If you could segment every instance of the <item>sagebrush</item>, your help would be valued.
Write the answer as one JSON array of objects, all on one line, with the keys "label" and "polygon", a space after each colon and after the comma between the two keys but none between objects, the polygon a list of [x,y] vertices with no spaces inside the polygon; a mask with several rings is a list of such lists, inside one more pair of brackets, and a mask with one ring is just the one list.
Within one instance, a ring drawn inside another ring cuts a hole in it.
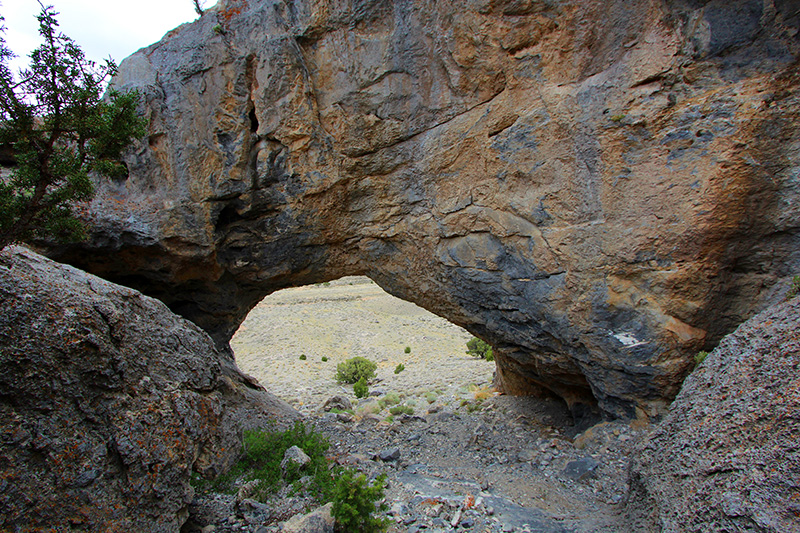
[{"label": "sagebrush", "polygon": [[363,357],[355,357],[338,364],[335,378],[338,382],[343,383],[354,384],[363,378],[366,381],[368,381],[376,376],[377,364]]}]

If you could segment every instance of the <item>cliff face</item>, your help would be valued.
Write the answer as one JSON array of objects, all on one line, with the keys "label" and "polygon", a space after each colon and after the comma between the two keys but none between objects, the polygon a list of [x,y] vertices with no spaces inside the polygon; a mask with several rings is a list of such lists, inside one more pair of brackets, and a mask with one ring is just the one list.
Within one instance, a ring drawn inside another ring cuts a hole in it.
[{"label": "cliff face", "polygon": [[224,0],[214,9],[122,62],[115,85],[142,91],[150,136],[128,156],[129,178],[103,184],[86,214],[97,226],[84,247],[54,251],[55,256],[158,297],[208,331],[223,347],[250,309],[265,295],[280,288],[365,273],[392,294],[414,302],[470,330],[496,347],[499,382],[508,393],[557,392],[576,410],[597,405],[611,415],[656,414],[676,393],[693,355],[778,296],[788,275],[800,271],[800,122],[798,69],[800,14],[791,0],[633,1],[473,0],[455,3],[406,0]]}]

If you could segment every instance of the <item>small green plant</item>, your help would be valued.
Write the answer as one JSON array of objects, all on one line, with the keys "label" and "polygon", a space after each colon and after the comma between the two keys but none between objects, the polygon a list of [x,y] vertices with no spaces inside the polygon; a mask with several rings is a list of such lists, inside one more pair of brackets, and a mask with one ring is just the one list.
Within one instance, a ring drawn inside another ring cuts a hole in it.
[{"label": "small green plant", "polygon": [[386,475],[382,474],[378,476],[373,484],[369,483],[364,474],[356,475],[352,470],[345,470],[340,473],[335,487],[331,514],[335,519],[338,531],[345,531],[349,533],[377,533],[386,531],[389,525],[389,520],[375,515],[386,510],[387,506],[383,501],[386,482]]},{"label": "small green plant", "polygon": [[223,34],[224,32],[222,27],[220,24],[216,24],[212,29],[216,34]]},{"label": "small green plant", "polygon": [[626,114],[619,114],[611,117],[611,121],[618,123],[625,119]]},{"label": "small green plant", "polygon": [[329,359],[325,356],[322,356],[321,360],[323,361],[321,362],[327,362],[328,360]]},{"label": "small green plant", "polygon": [[362,376],[353,386],[354,395],[358,398],[362,398],[367,397],[369,393],[369,389],[366,381]]},{"label": "small green plant", "polygon": [[307,358],[305,354],[301,354],[299,357],[299,360],[303,360],[303,361],[307,360]]},{"label": "small green plant", "polygon": [[790,288],[787,294],[786,299],[791,299],[800,294],[800,275],[794,275]]},{"label": "small green plant", "polygon": [[[257,500],[263,502],[283,485],[290,485],[306,475],[313,477],[309,491],[319,499],[331,498],[334,487],[334,483],[329,471],[325,452],[329,449],[329,444],[325,437],[304,425],[301,421],[297,421],[292,428],[285,431],[277,431],[272,428],[264,428],[245,431],[243,440],[242,455],[229,471],[219,476],[209,484],[217,492],[232,493],[236,491],[235,481],[239,479],[258,481],[252,497]],[[311,462],[303,468],[302,472],[297,469],[290,469],[284,476],[280,466],[286,450],[292,446],[298,446],[311,458]]]},{"label": "small green plant", "polygon": [[694,357],[695,366],[698,366],[704,361],[708,354],[708,352],[704,351],[699,351]]},{"label": "small green plant", "polygon": [[405,414],[410,415],[414,414],[414,410],[411,406],[403,404],[404,405],[398,405],[394,406],[389,409],[390,414],[395,415]]},{"label": "small green plant", "polygon": [[467,354],[485,359],[489,362],[494,360],[492,347],[484,341],[475,337],[474,337],[467,342]]},{"label": "small green plant", "polygon": [[388,393],[377,402],[381,410],[388,406],[396,405],[400,402],[400,398],[398,394],[394,392]]},{"label": "small green plant", "polygon": [[412,351],[411,350],[410,346],[406,346],[404,350],[404,353],[408,354]]},{"label": "small green plant", "polygon": [[398,374],[402,372],[405,368],[405,366],[401,363],[399,364],[398,364],[394,371],[394,374]]},{"label": "small green plant", "polygon": [[362,357],[355,357],[337,365],[337,372],[335,378],[338,382],[343,383],[354,384],[362,378],[366,381],[368,381],[376,376],[377,364]]},{"label": "small green plant", "polygon": [[425,392],[425,397],[426,401],[430,404],[433,404],[437,399],[437,395],[433,392],[427,392],[426,394]]}]

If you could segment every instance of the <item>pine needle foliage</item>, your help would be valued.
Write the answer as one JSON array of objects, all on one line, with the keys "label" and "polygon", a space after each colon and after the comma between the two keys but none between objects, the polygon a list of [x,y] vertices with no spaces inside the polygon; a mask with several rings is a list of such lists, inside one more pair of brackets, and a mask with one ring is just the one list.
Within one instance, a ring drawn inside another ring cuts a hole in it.
[{"label": "pine needle foliage", "polygon": [[358,475],[350,470],[343,470],[340,474],[336,484],[333,501],[332,514],[336,522],[337,531],[352,533],[376,533],[386,531],[389,524],[389,520],[374,515],[388,509],[383,501],[386,482],[386,475],[382,474],[378,476],[373,484],[369,483],[363,473]]},{"label": "pine needle foliage", "polygon": [[126,176],[127,169],[119,160],[122,152],[133,140],[145,134],[146,121],[137,115],[138,94],[134,92],[122,93],[111,89],[103,99],[103,90],[117,69],[111,59],[100,65],[86,59],[80,47],[58,30],[57,14],[51,6],[46,7],[40,3],[41,11],[37,17],[42,44],[30,54],[30,65],[14,76],[9,65],[14,56],[0,33],[0,144],[13,158],[12,172],[0,174],[0,250],[10,243],[39,238],[54,238],[60,240],[78,240],[84,237],[84,227],[73,215],[73,204],[93,198],[94,190],[90,175],[118,178]]}]

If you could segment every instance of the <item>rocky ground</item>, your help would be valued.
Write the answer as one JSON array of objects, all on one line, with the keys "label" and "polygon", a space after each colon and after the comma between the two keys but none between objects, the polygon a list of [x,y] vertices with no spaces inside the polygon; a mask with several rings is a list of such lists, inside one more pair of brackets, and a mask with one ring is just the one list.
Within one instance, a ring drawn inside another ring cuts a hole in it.
[{"label": "rocky ground", "polygon": [[[336,461],[356,468],[372,478],[386,472],[389,481],[386,496],[393,531],[563,531],[610,532],[643,530],[625,521],[621,507],[627,495],[628,451],[650,428],[643,425],[602,421],[576,428],[563,402],[553,398],[523,398],[498,395],[491,387],[493,364],[464,354],[469,333],[411,304],[391,297],[366,278],[344,278],[330,284],[288,290],[272,295],[253,310],[232,343],[240,367],[306,415],[306,420],[327,436]],[[185,531],[242,531],[281,532],[287,519],[312,507],[311,501],[285,491],[263,505],[240,496],[200,495],[192,505],[192,518]],[[357,401],[350,389],[334,382],[335,364],[358,354],[378,362],[378,374],[368,398]],[[326,412],[321,406],[335,395],[352,404],[351,414]],[[396,401],[413,409],[413,414],[390,415],[389,408]],[[394,370],[401,362],[406,369],[395,375]]]}]

